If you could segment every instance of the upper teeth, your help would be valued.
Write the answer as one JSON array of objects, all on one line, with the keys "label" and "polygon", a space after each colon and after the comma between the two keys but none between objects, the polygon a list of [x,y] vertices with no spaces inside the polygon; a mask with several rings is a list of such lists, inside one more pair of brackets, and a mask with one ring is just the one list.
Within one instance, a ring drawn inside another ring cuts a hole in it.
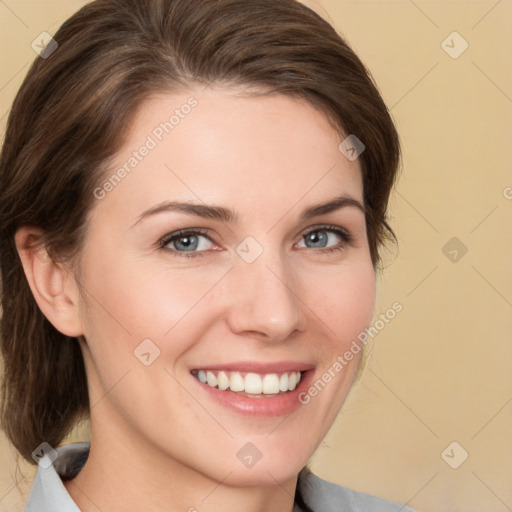
[{"label": "upper teeth", "polygon": [[197,377],[201,382],[222,390],[230,390],[236,392],[244,391],[251,394],[276,394],[282,391],[291,391],[295,389],[301,378],[300,371],[279,374],[275,373],[261,375],[256,373],[246,373],[244,377],[240,372],[210,371],[198,370]]}]

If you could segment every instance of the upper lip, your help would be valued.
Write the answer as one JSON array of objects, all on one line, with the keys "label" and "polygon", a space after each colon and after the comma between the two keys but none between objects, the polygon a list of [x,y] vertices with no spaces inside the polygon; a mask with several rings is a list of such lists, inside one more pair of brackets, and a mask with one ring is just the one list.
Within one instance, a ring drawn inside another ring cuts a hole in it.
[{"label": "upper lip", "polygon": [[237,362],[213,364],[202,366],[193,367],[194,370],[215,370],[231,372],[257,373],[259,374],[282,373],[310,370],[314,368],[314,364],[292,361],[270,362],[252,362],[245,361],[241,362]]}]

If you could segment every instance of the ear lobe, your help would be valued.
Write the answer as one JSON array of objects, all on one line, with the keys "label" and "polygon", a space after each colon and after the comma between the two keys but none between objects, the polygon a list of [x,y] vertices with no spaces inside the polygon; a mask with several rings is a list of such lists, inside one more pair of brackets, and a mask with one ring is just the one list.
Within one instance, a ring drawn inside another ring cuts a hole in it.
[{"label": "ear lobe", "polygon": [[16,246],[22,263],[27,280],[35,300],[42,312],[57,330],[68,336],[77,337],[83,335],[79,314],[79,298],[78,287],[72,273],[61,264],[54,261],[49,255],[45,247],[38,243],[43,233],[39,228],[24,226],[17,231],[15,237]]}]

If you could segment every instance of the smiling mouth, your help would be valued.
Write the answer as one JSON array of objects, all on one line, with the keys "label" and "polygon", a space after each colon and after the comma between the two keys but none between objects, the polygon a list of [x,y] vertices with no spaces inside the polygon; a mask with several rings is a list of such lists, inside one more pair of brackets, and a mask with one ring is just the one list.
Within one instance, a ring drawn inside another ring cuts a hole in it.
[{"label": "smiling mouth", "polygon": [[303,372],[297,371],[290,372],[261,374],[249,372],[223,371],[216,370],[192,370],[192,375],[202,383],[211,387],[219,389],[221,391],[230,391],[247,396],[255,397],[267,395],[274,396],[292,391],[296,388],[302,378]]}]

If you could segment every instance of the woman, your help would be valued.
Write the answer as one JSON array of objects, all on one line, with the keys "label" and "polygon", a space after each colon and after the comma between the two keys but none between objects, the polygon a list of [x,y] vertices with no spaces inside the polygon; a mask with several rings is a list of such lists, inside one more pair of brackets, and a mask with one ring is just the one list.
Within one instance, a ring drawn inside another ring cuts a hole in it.
[{"label": "woman", "polygon": [[[342,365],[339,361],[372,319],[380,247],[392,232],[386,222],[386,206],[399,164],[399,140],[385,105],[362,63],[328,23],[294,0],[97,0],[87,5],[65,23],[31,69],[13,104],[1,157],[0,219],[2,288],[3,427],[20,454],[40,464],[26,510],[136,511],[411,510],[398,504],[331,484],[309,473],[306,464],[332,424],[351,387],[360,362],[361,349]],[[90,417],[91,441],[56,448],[79,418]]]}]

